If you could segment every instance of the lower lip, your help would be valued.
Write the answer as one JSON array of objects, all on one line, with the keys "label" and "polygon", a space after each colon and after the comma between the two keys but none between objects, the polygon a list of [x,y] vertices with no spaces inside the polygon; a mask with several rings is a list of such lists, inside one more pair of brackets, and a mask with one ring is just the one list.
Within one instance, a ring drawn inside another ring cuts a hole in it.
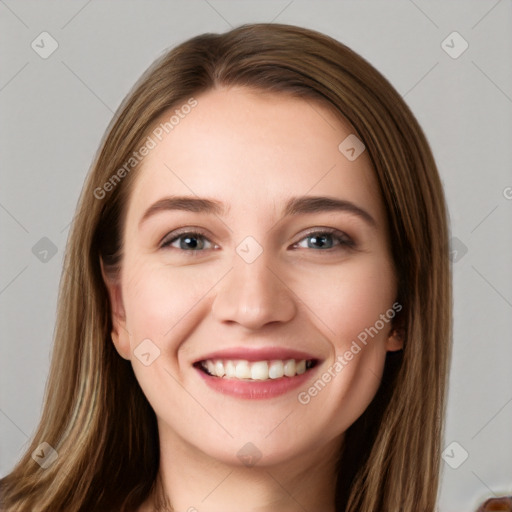
[{"label": "lower lip", "polygon": [[263,381],[252,381],[214,377],[197,368],[195,368],[208,386],[216,391],[226,395],[230,395],[238,398],[247,399],[266,399],[280,396],[297,388],[304,384],[313,374],[319,365],[319,364],[303,373],[294,377],[284,377],[277,379],[271,379]]}]

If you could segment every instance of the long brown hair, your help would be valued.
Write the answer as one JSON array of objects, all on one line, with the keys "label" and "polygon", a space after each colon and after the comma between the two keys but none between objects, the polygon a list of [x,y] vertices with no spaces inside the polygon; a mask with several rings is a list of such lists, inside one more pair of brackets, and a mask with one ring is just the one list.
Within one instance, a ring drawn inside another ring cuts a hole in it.
[{"label": "long brown hair", "polygon": [[[400,320],[407,333],[403,351],[388,353],[381,386],[366,412],[347,430],[345,447],[339,457],[336,497],[337,511],[380,512],[402,510],[434,511],[437,499],[448,371],[451,351],[451,283],[448,250],[447,214],[442,187],[429,145],[413,114],[389,82],[369,63],[346,46],[329,37],[307,29],[281,24],[250,24],[222,34],[204,34],[188,40],[160,57],[144,74],[120,106],[105,135],[83,189],[68,240],[60,288],[53,354],[42,417],[30,447],[11,473],[1,480],[1,508],[11,511],[107,511],[136,509],[154,490],[159,466],[159,447],[155,415],[137,383],[130,363],[118,355],[111,340],[111,309],[101,270],[100,258],[109,273],[116,274],[122,262],[122,233],[125,211],[137,165],[120,172],[164,113],[215,87],[237,85],[299,97],[326,105],[350,124],[364,144],[371,159],[388,216],[392,253],[398,276],[399,301],[404,307]],[[31,453],[44,441],[57,451],[57,459],[45,470],[31,458]]]}]

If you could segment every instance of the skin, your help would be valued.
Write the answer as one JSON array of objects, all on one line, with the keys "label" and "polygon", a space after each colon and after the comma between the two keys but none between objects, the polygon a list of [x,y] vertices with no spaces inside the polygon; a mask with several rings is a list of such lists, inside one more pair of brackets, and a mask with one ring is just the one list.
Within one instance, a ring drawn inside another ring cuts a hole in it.
[{"label": "skin", "polygon": [[[322,105],[300,99],[237,87],[211,90],[197,97],[198,105],[144,158],[127,207],[122,268],[118,281],[107,281],[113,309],[113,341],[121,357],[131,360],[135,375],[157,416],[161,450],[160,477],[175,509],[215,512],[256,511],[334,510],[335,463],[347,428],[365,411],[379,387],[387,352],[403,348],[388,324],[305,406],[296,397],[331,367],[364,329],[372,326],[396,301],[396,278],[391,258],[385,212],[370,160],[365,151],[352,163],[337,148],[353,130]],[[305,386],[272,399],[254,400],[225,396],[207,387],[192,363],[213,350],[244,346],[259,347],[277,346],[307,351],[321,361]],[[291,196],[327,196],[351,201],[374,217],[375,227],[347,211],[311,213],[282,218],[283,205]],[[230,207],[226,215],[163,210],[139,224],[146,210],[156,201],[171,194],[213,198]],[[180,238],[169,247],[160,247],[165,236],[181,227],[202,228],[206,233],[203,249],[180,249]],[[355,248],[338,245],[335,237],[327,238],[334,248],[326,252],[308,236],[310,229],[331,227],[344,232],[356,243]],[[261,245],[263,253],[250,264],[238,255],[235,248],[249,235]],[[160,349],[160,356],[146,367],[133,353],[143,339],[149,339]],[[256,447],[262,458],[252,467],[245,466],[236,454],[248,441]],[[151,510],[150,498],[140,510]]]}]

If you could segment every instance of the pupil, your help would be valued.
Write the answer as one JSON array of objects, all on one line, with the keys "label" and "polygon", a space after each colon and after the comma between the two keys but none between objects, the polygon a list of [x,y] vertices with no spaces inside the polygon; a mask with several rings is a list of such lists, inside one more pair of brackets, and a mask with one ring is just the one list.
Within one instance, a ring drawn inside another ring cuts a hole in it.
[{"label": "pupil", "polygon": [[197,240],[196,238],[187,236],[183,239],[185,247],[186,248],[197,248],[198,244]]},{"label": "pupil", "polygon": [[324,247],[325,245],[329,245],[326,241],[327,236],[324,235],[320,236],[311,236],[312,244],[317,244],[317,246]]}]

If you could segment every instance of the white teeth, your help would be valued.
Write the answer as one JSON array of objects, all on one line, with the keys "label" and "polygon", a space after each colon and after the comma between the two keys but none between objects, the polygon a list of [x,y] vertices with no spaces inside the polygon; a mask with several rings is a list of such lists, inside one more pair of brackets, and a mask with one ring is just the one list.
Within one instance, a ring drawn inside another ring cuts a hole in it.
[{"label": "white teeth", "polygon": [[220,361],[215,361],[214,366],[215,375],[216,375],[219,377],[223,377],[225,374],[224,366],[223,362],[219,360]]},{"label": "white teeth", "polygon": [[236,378],[243,379],[250,379],[251,377],[251,372],[248,361],[239,361],[236,365],[235,374]]},{"label": "white teeth", "polygon": [[313,361],[299,360],[290,359],[286,360],[257,361],[251,362],[244,360],[216,360],[204,360],[201,365],[210,375],[222,378],[234,379],[255,380],[263,381],[270,379],[278,379],[284,377],[293,377],[304,373],[313,366]]},{"label": "white teeth", "polygon": [[251,365],[251,375],[252,379],[257,380],[267,380],[269,377],[268,364],[265,360],[260,362],[256,362]]},{"label": "white teeth", "polygon": [[284,363],[284,372],[285,376],[290,377],[291,377],[295,376],[296,372],[296,367],[295,360],[291,359],[290,360],[286,360]]},{"label": "white teeth", "polygon": [[233,361],[229,360],[225,362],[225,373],[227,378],[231,378],[235,377],[236,373],[236,367]]},{"label": "white teeth", "polygon": [[272,361],[270,364],[268,373],[271,379],[275,379],[283,377],[284,373],[284,366],[282,361]]}]

